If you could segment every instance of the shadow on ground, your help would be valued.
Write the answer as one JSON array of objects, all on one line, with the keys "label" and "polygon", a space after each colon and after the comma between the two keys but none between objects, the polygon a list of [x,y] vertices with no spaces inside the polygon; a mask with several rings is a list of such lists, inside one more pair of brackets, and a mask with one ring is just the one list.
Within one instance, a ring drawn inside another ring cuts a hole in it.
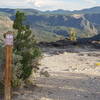
[{"label": "shadow on ground", "polygon": [[85,52],[91,52],[91,51],[95,52],[96,51],[97,52],[98,51],[99,53],[100,49],[100,44],[95,43],[93,44],[88,42],[82,43],[81,43],[77,41],[78,42],[73,42],[66,40],[59,40],[59,41],[47,43],[46,42],[42,42],[38,44],[40,48],[41,47],[43,49],[43,53],[44,52],[51,55],[57,55],[65,53],[63,52],[76,53],[81,53],[82,51],[83,49],[84,51]]},{"label": "shadow on ground", "polygon": [[52,72],[50,77],[46,78],[44,77],[38,78],[37,82],[37,86],[36,88],[32,88],[22,89],[18,91],[19,94],[15,96],[13,100],[100,100],[100,77],[98,76],[94,76],[82,74],[73,73],[59,72],[54,73]]}]

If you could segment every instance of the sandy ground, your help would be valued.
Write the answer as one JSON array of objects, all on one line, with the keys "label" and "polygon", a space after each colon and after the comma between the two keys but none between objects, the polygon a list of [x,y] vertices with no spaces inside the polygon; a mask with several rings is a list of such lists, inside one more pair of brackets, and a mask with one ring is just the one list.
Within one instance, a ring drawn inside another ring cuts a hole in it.
[{"label": "sandy ground", "polygon": [[60,49],[62,48],[47,48],[43,49],[44,53],[44,57],[43,58],[41,61],[41,65],[40,67],[42,71],[48,71],[50,75],[49,77],[44,77],[42,74],[41,77],[38,77],[36,83],[37,83],[37,87],[32,87],[24,89],[20,89],[19,92],[15,92],[13,93],[14,95],[13,100],[100,100],[100,66],[95,65],[100,62],[100,49],[98,50],[88,47],[81,48],[79,47],[67,47],[67,48]]}]

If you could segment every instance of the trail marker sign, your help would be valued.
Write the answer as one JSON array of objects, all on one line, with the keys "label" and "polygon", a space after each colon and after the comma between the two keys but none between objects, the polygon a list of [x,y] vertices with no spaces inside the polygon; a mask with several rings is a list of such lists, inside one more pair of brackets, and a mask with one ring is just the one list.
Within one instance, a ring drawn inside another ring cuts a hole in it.
[{"label": "trail marker sign", "polygon": [[11,93],[11,89],[12,91],[11,87],[12,75],[12,71],[13,57],[13,36],[12,31],[11,33],[10,31],[6,33],[4,37],[5,37],[5,63],[4,74],[5,72],[4,77],[4,100],[11,100],[11,96],[12,98]]}]

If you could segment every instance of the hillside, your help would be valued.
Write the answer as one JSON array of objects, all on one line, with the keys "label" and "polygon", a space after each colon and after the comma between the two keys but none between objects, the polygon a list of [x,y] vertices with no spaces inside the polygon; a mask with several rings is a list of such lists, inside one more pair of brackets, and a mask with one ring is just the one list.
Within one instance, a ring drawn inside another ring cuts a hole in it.
[{"label": "hillside", "polygon": [[84,15],[81,15],[80,16],[81,17],[76,17],[79,16],[79,15],[76,16],[77,15],[66,16],[68,15],[28,15],[27,18],[27,22],[30,23],[31,27],[34,28],[41,29],[49,32],[53,32],[55,34],[66,36],[68,36],[69,32],[68,34],[68,28],[75,28],[78,32],[78,37],[86,37],[90,36],[90,37],[96,34],[97,34],[97,30],[95,26],[94,25],[93,23],[86,19]]},{"label": "hillside", "polygon": [[11,29],[12,27],[13,21],[10,21],[12,20],[8,17],[4,16],[0,16],[0,32],[6,32],[6,31]]},{"label": "hillside", "polygon": [[[1,33],[4,30],[7,25],[11,25],[12,21],[13,19],[14,21],[14,16],[16,11],[19,10],[23,12],[27,15],[27,20],[24,22],[29,25],[30,25],[33,31],[33,33],[38,41],[56,41],[65,37],[69,36],[70,32],[69,31],[70,28],[74,28],[77,32],[77,37],[80,38],[85,38],[94,36],[100,33],[100,7],[95,7],[93,8],[85,9],[77,11],[69,11],[63,10],[49,11],[45,11],[45,12],[34,9],[16,9],[0,8],[0,15],[5,17],[2,19],[1,24]],[[5,18],[7,15],[7,20],[10,20],[7,22],[5,22]],[[8,24],[5,24],[6,23]]]},{"label": "hillside", "polygon": [[99,13],[100,15],[100,6],[96,6],[98,7],[89,8],[80,10],[72,10],[74,11],[60,9],[51,11],[47,10],[49,11],[42,11],[35,9],[16,9],[4,8],[0,8],[0,12],[2,13],[9,14],[15,14],[16,10],[20,10],[29,14],[59,14],[63,15],[61,14],[65,15],[76,14],[98,14]]},{"label": "hillside", "polygon": [[57,14],[61,15],[64,14],[62,15],[68,14],[66,15],[75,14],[96,14],[100,13],[100,6],[96,6],[98,7],[89,8],[80,10],[72,10],[74,11],[64,10],[60,9],[52,11],[47,11],[43,13],[47,14]]}]

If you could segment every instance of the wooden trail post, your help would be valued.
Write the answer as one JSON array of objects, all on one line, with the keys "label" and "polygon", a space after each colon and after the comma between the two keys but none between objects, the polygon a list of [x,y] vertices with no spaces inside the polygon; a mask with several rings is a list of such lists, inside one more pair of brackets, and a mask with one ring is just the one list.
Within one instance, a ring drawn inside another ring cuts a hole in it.
[{"label": "wooden trail post", "polygon": [[12,58],[13,50],[13,36],[12,31],[11,33],[10,31],[6,33],[5,36],[5,65],[4,74],[5,72],[4,77],[4,100],[11,100],[11,88],[12,74],[12,68],[13,58],[12,60],[13,56]]}]

